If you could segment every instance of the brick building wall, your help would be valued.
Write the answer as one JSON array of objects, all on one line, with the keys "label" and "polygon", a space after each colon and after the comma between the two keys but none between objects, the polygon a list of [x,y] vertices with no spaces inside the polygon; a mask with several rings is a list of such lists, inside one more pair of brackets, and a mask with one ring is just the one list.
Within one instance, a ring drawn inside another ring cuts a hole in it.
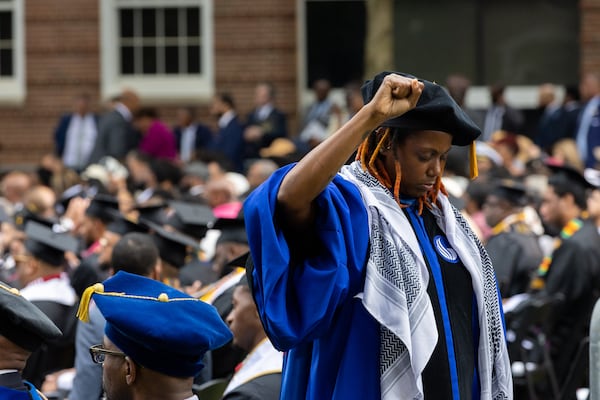
[{"label": "brick building wall", "polygon": [[591,72],[600,73],[600,0],[580,0],[581,28],[580,37],[581,73]]},{"label": "brick building wall", "polygon": [[[89,93],[95,101],[95,107],[98,112],[103,110],[100,95],[99,1],[54,0],[50,1],[33,0],[25,1],[26,77],[26,99],[23,105],[0,105],[0,171],[16,167],[32,168],[43,154],[53,151],[53,130],[61,114],[70,110],[75,96],[83,91]],[[297,83],[296,52],[296,6],[294,0],[255,0],[250,8],[244,0],[214,1],[215,75],[215,87],[217,91],[228,91],[234,96],[239,113],[245,116],[252,107],[254,85],[260,81],[271,81],[277,88],[277,104],[288,114],[292,132],[295,125],[297,104],[296,87]],[[187,102],[164,104],[157,103],[149,104],[158,108],[162,118],[169,124],[173,124],[176,107],[191,105]],[[208,104],[192,104],[198,107],[200,119],[208,123],[215,123],[208,115]]]}]

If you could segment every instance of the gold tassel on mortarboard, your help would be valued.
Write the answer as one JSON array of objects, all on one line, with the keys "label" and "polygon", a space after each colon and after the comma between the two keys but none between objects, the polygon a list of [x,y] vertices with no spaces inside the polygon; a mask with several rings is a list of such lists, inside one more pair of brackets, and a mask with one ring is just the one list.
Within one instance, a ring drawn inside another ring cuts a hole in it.
[{"label": "gold tassel on mortarboard", "polygon": [[474,140],[470,145],[469,152],[470,170],[469,168],[470,174],[470,179],[472,180],[478,177],[478,172],[477,160],[476,151],[476,144]]},{"label": "gold tassel on mortarboard", "polygon": [[102,283],[97,283],[85,289],[81,297],[80,304],[77,312],[77,316],[81,321],[85,322],[89,322],[89,305],[91,298],[94,293],[104,293],[104,287]]}]

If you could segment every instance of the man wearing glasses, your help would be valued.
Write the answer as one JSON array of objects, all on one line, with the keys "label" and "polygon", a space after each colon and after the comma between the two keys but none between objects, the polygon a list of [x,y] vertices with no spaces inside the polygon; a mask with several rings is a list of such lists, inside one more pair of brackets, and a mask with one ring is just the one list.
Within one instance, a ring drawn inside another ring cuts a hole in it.
[{"label": "man wearing glasses", "polygon": [[92,298],[106,320],[104,343],[90,348],[93,361],[103,364],[103,384],[108,400],[133,399],[151,399],[198,400],[192,391],[193,380],[203,367],[202,359],[205,352],[222,346],[232,339],[232,334],[213,307],[166,285],[148,278],[120,271],[102,284],[97,284],[87,289],[82,296],[78,315],[83,321],[87,320],[89,303]]}]

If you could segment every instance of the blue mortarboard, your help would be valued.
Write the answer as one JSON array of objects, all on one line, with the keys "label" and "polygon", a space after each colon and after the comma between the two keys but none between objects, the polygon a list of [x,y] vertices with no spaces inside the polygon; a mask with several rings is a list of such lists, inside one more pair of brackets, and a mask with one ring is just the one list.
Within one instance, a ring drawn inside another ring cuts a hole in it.
[{"label": "blue mortarboard", "polygon": [[44,343],[61,337],[62,333],[56,325],[36,306],[20,295],[19,291],[0,282],[0,322],[0,336],[3,336],[15,344],[24,349],[33,352]]},{"label": "blue mortarboard", "polygon": [[[452,98],[443,87],[423,79],[418,80],[424,84],[424,88],[415,108],[398,117],[387,120],[381,126],[397,128],[411,131],[420,130],[433,130],[442,131],[452,135],[452,144],[462,146],[470,145],[481,133],[480,129]],[[386,76],[393,73],[410,78],[416,78],[406,73],[385,71],[380,73],[363,85],[362,90],[363,99],[365,104],[371,101]]]},{"label": "blue mortarboard", "polygon": [[62,266],[64,259],[64,252],[69,251],[76,252],[78,248],[78,241],[67,233],[54,231],[50,228],[42,224],[32,221],[28,221],[25,227],[25,233],[26,237],[25,244],[27,251],[37,258],[53,266]]},{"label": "blue mortarboard", "polygon": [[181,377],[195,377],[203,367],[202,359],[206,351],[218,348],[232,340],[232,333],[222,320],[214,307],[162,283],[142,276],[120,271],[103,283],[92,286],[84,291],[77,316],[85,322],[88,317],[89,299],[93,299],[106,320],[105,335],[122,351],[138,363],[147,368],[170,376]]}]

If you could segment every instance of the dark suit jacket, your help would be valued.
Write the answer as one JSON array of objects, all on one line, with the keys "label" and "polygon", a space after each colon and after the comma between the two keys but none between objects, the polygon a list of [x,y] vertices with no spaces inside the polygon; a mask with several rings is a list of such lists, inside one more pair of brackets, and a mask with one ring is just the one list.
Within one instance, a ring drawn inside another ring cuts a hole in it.
[{"label": "dark suit jacket", "polygon": [[[67,132],[73,115],[72,113],[62,115],[56,128],[55,129],[54,134],[55,152],[57,156],[62,157],[65,149]],[[94,114],[94,118],[96,122],[96,125],[98,125],[98,116]]]},{"label": "dark suit jacket", "polygon": [[139,133],[135,131],[130,123],[116,110],[113,110],[102,116],[99,123],[98,132],[95,145],[90,157],[88,164],[95,163],[105,156],[111,156],[119,160],[124,159],[125,155],[131,150],[137,148],[140,138]]},{"label": "dark suit jacket", "polygon": [[215,151],[228,158],[232,163],[236,171],[241,172],[243,169],[244,147],[243,134],[243,127],[237,116],[232,119],[226,127],[219,130],[212,148]]},{"label": "dark suit jacket", "polygon": [[[213,142],[213,135],[210,129],[206,126],[202,124],[195,124],[196,129],[195,136],[194,149],[199,150],[197,149],[208,148]],[[177,150],[179,154],[181,151],[181,142],[183,131],[182,127],[173,127],[173,132],[175,136],[176,140]]]},{"label": "dark suit jacket", "polygon": [[246,149],[245,154],[246,158],[259,158],[259,150],[269,146],[274,139],[287,136],[287,119],[285,114],[274,107],[273,109],[267,118],[262,121],[258,118],[257,110],[253,110],[248,116],[247,119],[246,126],[255,125],[261,126],[264,131],[264,136],[257,142],[246,142]]}]

